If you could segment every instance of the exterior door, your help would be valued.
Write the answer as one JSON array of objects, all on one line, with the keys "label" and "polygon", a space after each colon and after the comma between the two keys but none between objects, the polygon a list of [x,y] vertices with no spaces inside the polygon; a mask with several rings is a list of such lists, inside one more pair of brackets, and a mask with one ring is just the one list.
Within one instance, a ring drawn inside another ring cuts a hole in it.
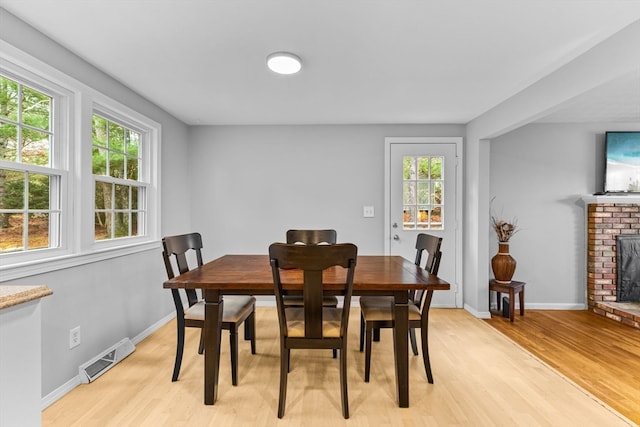
[{"label": "exterior door", "polygon": [[400,255],[412,261],[415,259],[415,246],[416,238],[419,233],[431,234],[443,238],[442,249],[443,253],[438,276],[451,283],[451,290],[434,292],[432,307],[462,307],[462,292],[458,285],[458,279],[461,275],[461,231],[458,226],[461,222],[461,165],[458,164],[462,146],[462,138],[449,138],[386,138],[387,152],[387,184],[386,197],[385,252],[392,255]]}]

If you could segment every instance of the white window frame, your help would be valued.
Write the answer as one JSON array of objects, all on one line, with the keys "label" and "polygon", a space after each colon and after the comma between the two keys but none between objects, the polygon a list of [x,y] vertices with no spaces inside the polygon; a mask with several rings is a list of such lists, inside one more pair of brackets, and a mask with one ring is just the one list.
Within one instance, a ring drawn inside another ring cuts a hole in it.
[{"label": "white window frame", "polygon": [[[26,84],[35,83],[34,89],[43,90],[48,95],[55,95],[54,101],[62,113],[56,114],[54,126],[65,134],[56,138],[56,144],[60,144],[52,155],[57,156],[52,162],[61,175],[61,195],[60,206],[63,212],[61,218],[60,247],[4,254],[0,255],[0,283],[11,280],[149,250],[157,250],[160,238],[161,211],[160,188],[161,142],[161,125],[155,121],[21,51],[0,39],[0,66],[8,76]],[[94,111],[106,114],[141,131],[146,139],[143,147],[144,177],[147,187],[145,234],[108,241],[94,241],[94,185],[91,160],[92,147],[91,140],[92,115]]]},{"label": "white window frame", "polygon": [[[47,79],[8,61],[0,55],[0,66],[3,75],[22,84],[47,95],[51,97],[53,110],[51,126],[53,133],[53,143],[50,149],[50,167],[31,165],[0,160],[0,168],[12,170],[34,172],[58,176],[60,182],[55,190],[60,192],[59,208],[61,212],[55,231],[51,231],[59,234],[59,245],[55,247],[35,249],[8,253],[0,255],[0,269],[7,264],[29,263],[43,259],[61,256],[69,253],[69,237],[72,237],[74,232],[71,221],[72,206],[69,196],[70,184],[69,175],[71,166],[66,155],[73,143],[73,139],[71,131],[73,118],[71,114],[73,106],[73,93],[67,89]],[[50,223],[50,229],[54,226]]]},{"label": "white window frame", "polygon": [[[154,207],[156,198],[157,188],[154,184],[157,179],[159,164],[155,165],[153,159],[157,158],[158,152],[152,148],[158,145],[159,126],[145,117],[133,111],[117,105],[107,99],[94,100],[90,114],[91,119],[96,114],[140,132],[141,138],[139,147],[141,160],[139,166],[140,170],[139,179],[135,184],[145,188],[145,200],[139,200],[146,212],[144,223],[139,225],[144,230],[137,236],[133,236],[96,241],[94,232],[95,184],[96,178],[92,172],[91,151],[92,147],[91,130],[92,120],[89,120],[88,136],[83,146],[87,144],[89,150],[85,158],[87,163],[85,170],[89,173],[89,177],[82,182],[91,182],[90,192],[91,196],[90,205],[91,214],[83,213],[83,218],[87,217],[91,220],[86,225],[84,244],[95,250],[101,250],[144,242],[150,239],[157,241],[159,237],[158,224],[151,210],[159,210],[160,206]],[[116,180],[103,176],[99,181],[116,182]]]}]

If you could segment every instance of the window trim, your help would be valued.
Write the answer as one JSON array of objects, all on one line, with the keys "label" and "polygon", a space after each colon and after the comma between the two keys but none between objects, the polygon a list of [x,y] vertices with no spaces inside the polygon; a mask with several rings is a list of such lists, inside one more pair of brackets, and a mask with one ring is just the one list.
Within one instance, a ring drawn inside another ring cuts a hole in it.
[{"label": "window trim", "polygon": [[[58,96],[55,100],[64,113],[56,115],[53,125],[65,134],[54,143],[62,145],[53,150],[58,157],[51,163],[56,166],[48,172],[62,172],[60,208],[64,211],[61,223],[60,247],[38,249],[17,253],[11,253],[0,255],[0,283],[19,278],[27,277],[149,250],[157,250],[160,237],[161,211],[160,185],[161,149],[161,124],[130,108],[5,42],[0,39],[0,66],[7,75],[24,83],[34,83],[33,88]],[[93,185],[91,163],[84,160],[91,157],[91,144],[87,145],[85,141],[91,141],[91,116],[96,106],[102,112],[113,113],[115,117],[143,128],[148,133],[149,141],[146,147],[149,165],[145,171],[147,175],[147,214],[146,235],[117,239],[113,242],[95,242],[93,226],[93,190],[86,187]]]}]

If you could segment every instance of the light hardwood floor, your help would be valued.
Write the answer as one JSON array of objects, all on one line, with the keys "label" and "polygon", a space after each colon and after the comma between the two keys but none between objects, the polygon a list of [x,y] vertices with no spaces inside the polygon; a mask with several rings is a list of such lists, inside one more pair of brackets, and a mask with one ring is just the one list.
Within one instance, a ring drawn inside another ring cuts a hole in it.
[{"label": "light hardwood floor", "polygon": [[175,324],[171,322],[137,345],[134,353],[93,383],[80,386],[42,412],[42,426],[382,426],[629,426],[633,423],[482,321],[459,309],[433,309],[430,321],[430,347],[435,384],[427,384],[421,356],[410,358],[410,408],[397,408],[391,332],[384,329],[381,342],[373,345],[371,383],[363,383],[364,354],[358,351],[359,309],[352,309],[348,351],[350,420],[341,417],[338,362],[331,358],[331,352],[292,351],[292,369],[289,375],[286,411],[283,420],[276,418],[278,393],[279,351],[276,313],[274,308],[258,307],[257,312],[257,354],[251,356],[248,343],[241,342],[239,360],[239,385],[231,386],[227,338],[223,341],[218,400],[214,406],[203,405],[202,356],[197,355],[198,331],[188,331],[183,364],[179,382],[170,382],[175,346]]},{"label": "light hardwood floor", "polygon": [[636,423],[640,423],[640,330],[632,328],[588,311],[527,310],[524,317],[516,315],[515,322],[511,324],[506,318],[495,316],[487,322],[520,345]]}]

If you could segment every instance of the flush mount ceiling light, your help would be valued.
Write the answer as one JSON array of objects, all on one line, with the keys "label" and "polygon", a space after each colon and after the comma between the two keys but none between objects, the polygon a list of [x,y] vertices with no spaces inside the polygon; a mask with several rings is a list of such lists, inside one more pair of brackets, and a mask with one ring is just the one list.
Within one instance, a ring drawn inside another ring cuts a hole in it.
[{"label": "flush mount ceiling light", "polygon": [[300,71],[301,67],[301,59],[297,55],[287,52],[276,52],[267,56],[267,64],[270,70],[276,73],[281,74],[294,74]]}]

